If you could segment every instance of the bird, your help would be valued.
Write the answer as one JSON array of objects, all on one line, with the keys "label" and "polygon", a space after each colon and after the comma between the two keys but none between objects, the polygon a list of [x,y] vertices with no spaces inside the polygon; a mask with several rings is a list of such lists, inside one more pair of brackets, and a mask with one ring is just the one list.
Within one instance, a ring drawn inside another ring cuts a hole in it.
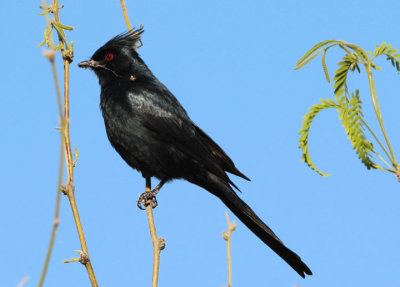
[{"label": "bird", "polygon": [[236,216],[250,230],[294,269],[303,278],[307,275],[312,275],[311,271],[298,255],[289,249],[284,244],[275,234],[237,194],[235,190],[239,190],[229,177],[229,173],[250,181],[235,165],[231,159],[218,144],[190,119],[187,113],[173,94],[157,79],[133,47],[141,38],[143,27],[125,32],[114,37],[97,50],[90,59],[79,63],[78,67],[91,69],[97,75],[101,89],[100,100],[100,107],[104,121],[106,132],[110,143],[128,165],[141,173],[145,179],[158,178],[160,182],[155,189],[150,192],[144,193],[139,202],[150,204],[147,200],[152,200],[155,208],[155,195],[166,182],[176,179],[183,179],[206,190],[221,200]]}]

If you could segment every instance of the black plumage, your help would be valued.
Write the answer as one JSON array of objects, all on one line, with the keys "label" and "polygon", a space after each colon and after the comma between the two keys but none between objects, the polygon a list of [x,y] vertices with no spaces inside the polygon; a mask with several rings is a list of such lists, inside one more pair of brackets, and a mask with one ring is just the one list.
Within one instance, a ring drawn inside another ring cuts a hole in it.
[{"label": "black plumage", "polygon": [[208,135],[192,122],[184,109],[172,94],[152,73],[133,48],[133,44],[137,41],[142,30],[121,34],[109,41],[95,52],[91,59],[80,63],[80,67],[92,69],[98,77],[101,88],[101,95],[100,104],[108,137],[112,145],[125,161],[133,168],[141,172],[145,178],[155,177],[164,182],[174,179],[184,179],[205,189],[219,198],[248,228],[281,257],[299,274],[304,278],[305,274],[312,275],[310,269],[304,264],[299,256],[287,248],[282,242],[245,202],[239,198],[234,190],[235,186],[226,173],[227,172],[249,180],[243,173],[239,171],[229,157]]}]

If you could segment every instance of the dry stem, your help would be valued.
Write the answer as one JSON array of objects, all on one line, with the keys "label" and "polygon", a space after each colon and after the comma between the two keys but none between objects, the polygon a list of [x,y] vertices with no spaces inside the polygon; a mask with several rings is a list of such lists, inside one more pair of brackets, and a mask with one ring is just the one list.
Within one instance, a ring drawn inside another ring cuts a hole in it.
[{"label": "dry stem", "polygon": [[227,251],[228,271],[228,286],[231,287],[232,287],[232,280],[231,261],[231,237],[232,233],[236,228],[236,223],[234,222],[231,223],[229,220],[228,214],[226,211],[225,214],[227,220],[228,228],[228,232],[224,231],[223,232],[223,238],[227,243]]},{"label": "dry stem", "polygon": [[132,30],[132,29],[129,19],[127,12],[126,6],[124,0],[120,0],[121,6],[123,13],[125,22],[128,29],[128,30]]},{"label": "dry stem", "polygon": [[[132,30],[132,26],[131,26],[127,12],[126,6],[124,0],[120,0],[121,7],[123,12],[125,22],[128,29],[130,31]],[[133,48],[136,52],[137,48],[137,42],[134,42],[133,47]]]},{"label": "dry stem", "polygon": [[[148,219],[149,226],[153,247],[153,266],[152,283],[152,287],[157,287],[158,283],[159,265],[160,258],[160,254],[161,250],[165,248],[165,242],[163,238],[159,237],[158,239],[154,222],[153,212],[153,208],[152,204],[150,204],[146,206],[146,211]],[[146,178],[146,192],[151,192],[151,178],[147,177]]]},{"label": "dry stem", "polygon": [[[73,175],[74,161],[73,163],[72,155],[69,132],[69,65],[71,60],[70,55],[66,55],[67,52],[62,49],[63,58],[64,66],[64,119],[65,123],[64,128],[64,140],[65,154],[67,166],[67,173],[66,194],[69,200],[73,214],[77,229],[82,250],[82,251],[88,259],[81,263],[85,265],[87,271],[92,285],[94,287],[98,286],[95,276],[93,268],[91,264],[82,225],[80,219],[76,202],[74,194]],[[59,1],[58,0],[55,1],[55,3]],[[58,16],[58,10],[57,13]]]},{"label": "dry stem", "polygon": [[17,287],[24,287],[26,283],[30,280],[30,277],[28,276],[23,276],[25,277],[21,278],[20,282],[18,283]]},{"label": "dry stem", "polygon": [[60,220],[59,219],[59,214],[61,198],[61,190],[60,192],[61,187],[63,170],[63,164],[64,166],[63,157],[64,156],[63,149],[63,143],[64,145],[62,133],[61,135],[60,157],[59,160],[59,170],[57,188],[56,204],[55,209],[53,223],[53,225],[47,252],[46,255],[45,262],[43,266],[38,286],[39,287],[43,286],[44,281],[47,271],[51,255],[55,240],[55,238],[59,224]]},{"label": "dry stem", "polygon": [[[149,226],[151,238],[153,246],[153,262],[152,283],[152,287],[157,287],[158,283],[159,267],[160,257],[160,253],[165,247],[165,240],[161,237],[157,237],[153,214],[153,205],[149,203],[146,207],[146,211],[148,219]],[[132,29],[127,12],[126,7],[124,0],[120,0],[121,5],[126,25],[129,31],[133,30]],[[151,178],[146,176],[146,185],[145,192],[151,192]],[[133,48],[136,52],[137,48],[137,42],[135,42]]]},{"label": "dry stem", "polygon": [[[48,268],[55,240],[56,235],[60,220],[59,221],[59,216],[61,197],[61,188],[63,171],[64,163],[64,155],[63,151],[64,143],[63,129],[64,123],[64,118],[62,112],[62,100],[61,95],[56,66],[54,60],[55,50],[50,50],[45,53],[45,55],[49,60],[51,64],[52,69],[53,77],[55,83],[57,99],[59,114],[61,129],[60,127],[60,147],[59,164],[59,168],[57,184],[57,191],[56,200],[52,230],[48,247],[44,264],[42,270],[38,285],[38,287],[43,286],[44,281]],[[46,21],[47,25],[50,25],[50,18],[46,13]],[[53,45],[53,39],[51,34],[50,36],[50,40]],[[47,4],[42,0],[43,5]]]},{"label": "dry stem", "polygon": [[[64,66],[64,114],[62,118],[61,132],[63,137],[63,142],[67,168],[67,183],[63,186],[65,194],[66,194],[69,200],[76,225],[82,250],[85,260],[80,262],[84,264],[87,270],[92,286],[96,287],[98,286],[92,266],[89,258],[88,251],[76,203],[74,194],[73,175],[74,161],[73,163],[71,148],[69,130],[69,66],[73,59],[72,51],[65,49],[63,42],[59,34],[59,40]],[[59,15],[58,0],[54,0],[52,4],[51,11],[54,15],[55,22],[60,24]],[[48,252],[51,253],[52,245],[52,241],[54,242],[53,235]],[[55,228],[58,222],[58,217],[55,217]]]}]

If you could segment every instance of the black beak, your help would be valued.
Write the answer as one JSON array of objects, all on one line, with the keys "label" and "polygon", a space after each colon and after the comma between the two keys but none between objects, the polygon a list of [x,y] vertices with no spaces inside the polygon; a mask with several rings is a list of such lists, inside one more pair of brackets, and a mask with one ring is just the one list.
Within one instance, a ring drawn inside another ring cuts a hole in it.
[{"label": "black beak", "polygon": [[78,66],[78,67],[83,68],[96,68],[94,67],[98,66],[98,62],[95,61],[91,59],[90,60],[84,61],[79,63]]}]

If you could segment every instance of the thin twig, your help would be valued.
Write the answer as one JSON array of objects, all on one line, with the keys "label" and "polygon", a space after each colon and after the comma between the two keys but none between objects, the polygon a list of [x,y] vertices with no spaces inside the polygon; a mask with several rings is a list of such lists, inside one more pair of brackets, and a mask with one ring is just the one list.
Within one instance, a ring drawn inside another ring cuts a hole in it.
[{"label": "thin twig", "polygon": [[[55,63],[54,58],[56,52],[54,50],[50,50],[45,52],[45,56],[49,59],[52,68],[53,78],[55,83],[60,123],[60,145],[59,164],[59,168],[57,184],[57,191],[55,208],[52,229],[49,244],[47,249],[45,261],[42,270],[38,285],[38,287],[43,286],[44,280],[46,276],[55,240],[56,235],[60,220],[59,221],[59,216],[61,197],[61,187],[63,174],[64,160],[64,155],[63,151],[64,141],[63,129],[64,125],[64,118],[62,112],[62,101],[60,88],[57,71]],[[47,13],[45,16],[47,25],[50,25],[50,19]],[[49,41],[53,44],[53,39],[51,34],[49,37]],[[42,0],[42,4],[46,6],[46,2]]]},{"label": "thin twig", "polygon": [[[132,29],[132,27],[130,23],[126,7],[124,0],[120,0],[121,6],[123,13],[125,22],[128,29],[130,32]],[[133,48],[136,52],[137,48],[137,41],[135,41],[133,45]]]},{"label": "thin twig", "polygon": [[25,277],[21,278],[20,282],[18,283],[17,287],[24,287],[24,286],[30,279],[30,277],[28,276],[23,276]]},{"label": "thin twig", "polygon": [[[386,149],[383,145],[379,139],[363,118],[361,118],[362,123],[363,123],[368,130],[375,139],[388,158],[389,160],[390,158],[390,156]],[[387,166],[391,168],[391,167],[384,159],[380,157],[381,159]],[[378,153],[376,152],[375,152],[376,154]]]},{"label": "thin twig", "polygon": [[82,225],[80,219],[77,207],[74,193],[74,189],[72,185],[65,185],[65,188],[66,186],[65,192],[69,200],[73,214],[77,229],[79,238],[81,244],[82,252],[80,252],[80,262],[85,266],[89,276],[91,283],[93,287],[97,287],[98,286],[90,259],[88,252],[88,249],[86,243]]},{"label": "thin twig", "polygon": [[61,197],[61,190],[62,178],[64,162],[64,156],[63,147],[64,143],[62,133],[61,136],[60,147],[59,170],[57,186],[57,192],[53,224],[52,230],[44,264],[42,270],[38,286],[39,287],[43,286],[44,281],[47,271],[54,244],[56,235],[60,220],[59,221],[59,216]]},{"label": "thin twig", "polygon": [[[74,162],[72,156],[69,129],[69,66],[72,61],[73,56],[72,54],[72,50],[66,50],[63,43],[60,33],[58,33],[59,41],[63,58],[64,68],[64,124],[63,128],[64,140],[64,146],[67,168],[67,182],[64,186],[64,191],[69,200],[76,225],[82,250],[80,262],[86,267],[92,286],[96,287],[98,286],[90,259],[87,246],[75,199],[74,191],[73,176]],[[52,6],[52,10],[56,24],[60,24],[59,15],[58,0],[54,0]]]},{"label": "thin twig", "polygon": [[64,140],[65,152],[67,167],[67,173],[66,194],[69,200],[73,215],[76,225],[81,246],[83,254],[88,259],[81,263],[85,265],[92,285],[96,287],[98,286],[90,259],[86,242],[75,198],[74,188],[73,181],[73,176],[74,162],[72,158],[72,154],[70,141],[69,130],[69,67],[70,61],[64,57],[64,118],[65,122],[64,133]]},{"label": "thin twig", "polygon": [[372,75],[371,66],[366,63],[365,65],[367,73],[369,84],[371,99],[373,104],[374,110],[378,120],[383,135],[390,153],[390,156],[388,156],[394,167],[396,168],[397,164],[396,159],[389,140],[386,131],[384,127],[382,116],[380,108],[376,90],[374,82]]},{"label": "thin twig", "polygon": [[228,286],[231,287],[232,287],[232,279],[231,260],[231,237],[232,233],[236,228],[236,223],[234,222],[231,223],[229,219],[228,214],[226,211],[225,214],[228,226],[228,232],[224,231],[223,232],[223,238],[227,243],[227,252],[228,272]]},{"label": "thin twig", "polygon": [[132,30],[132,26],[131,26],[127,12],[126,6],[124,0],[120,0],[121,6],[123,13],[125,22],[127,27],[129,31]]},{"label": "thin twig", "polygon": [[[157,287],[158,283],[159,266],[160,258],[160,254],[161,250],[165,248],[165,242],[163,238],[159,237],[158,239],[154,222],[153,211],[153,205],[149,203],[146,207],[146,211],[148,219],[149,226],[151,238],[153,246],[153,264],[152,283],[151,287]],[[146,177],[146,192],[151,192],[151,179],[150,177]]]},{"label": "thin twig", "polygon": [[[158,283],[159,267],[160,257],[160,253],[165,247],[165,240],[161,237],[157,237],[153,214],[153,204],[146,204],[146,210],[150,232],[152,242],[153,246],[153,262],[152,283],[152,287],[157,287]],[[127,12],[126,6],[124,0],[120,0],[121,6],[123,13],[126,25],[129,31],[133,30],[132,29]],[[151,192],[151,178],[146,176],[146,185],[145,192]],[[137,42],[135,42],[132,49],[137,50]]]}]

